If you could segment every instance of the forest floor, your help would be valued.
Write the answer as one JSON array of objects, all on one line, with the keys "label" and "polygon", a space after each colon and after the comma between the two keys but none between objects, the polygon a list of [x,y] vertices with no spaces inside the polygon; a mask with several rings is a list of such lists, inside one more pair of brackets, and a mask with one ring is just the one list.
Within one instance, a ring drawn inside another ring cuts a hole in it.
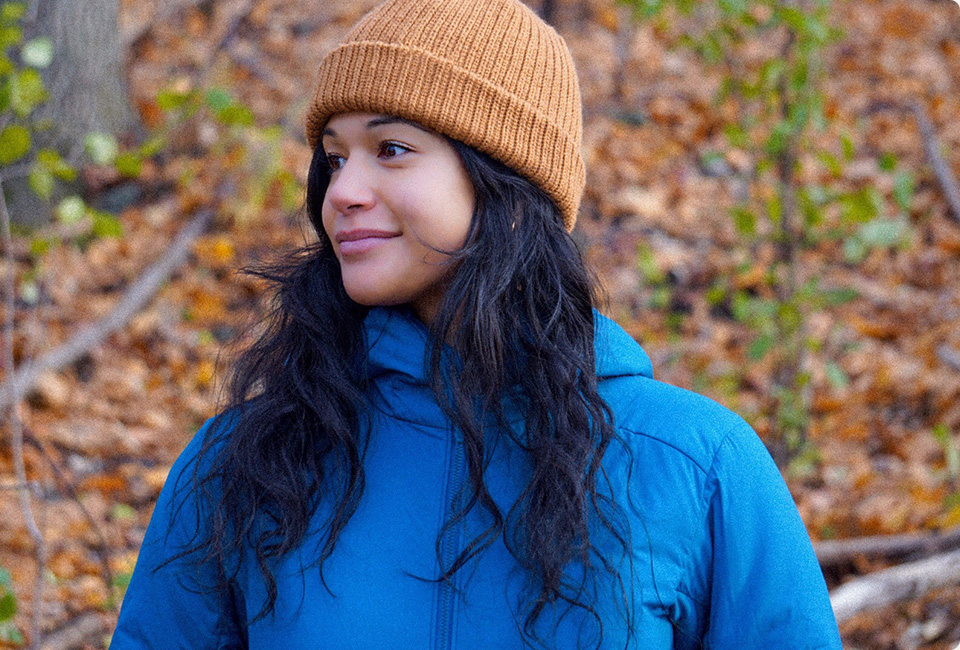
[{"label": "forest floor", "polygon": [[[311,240],[301,212],[283,205],[270,187],[254,211],[239,201],[257,181],[257,159],[239,160],[223,132],[200,116],[176,130],[169,151],[148,162],[135,182],[93,166],[83,170],[95,204],[118,207],[124,235],[50,250],[35,278],[40,295],[35,307],[18,306],[15,350],[20,360],[40,355],[110,312],[129,283],[165,254],[176,232],[199,210],[213,210],[212,226],[194,242],[189,259],[130,322],[63,370],[44,374],[22,404],[28,472],[41,488],[34,505],[49,549],[42,627],[75,634],[70,647],[105,648],[155,500],[173,461],[202,422],[216,411],[226,365],[262,309],[263,284],[237,270]],[[814,408],[808,434],[816,453],[783,469],[809,532],[814,541],[911,532],[935,533],[960,524],[960,475],[947,458],[960,446],[960,226],[924,156],[924,142],[908,103],[916,100],[926,109],[953,176],[960,174],[960,11],[950,0],[868,0],[834,3],[834,19],[846,34],[828,53],[827,113],[833,123],[846,126],[856,153],[842,173],[850,187],[872,185],[887,199],[895,190],[890,176],[876,162],[891,153],[916,181],[908,212],[909,234],[896,246],[874,248],[856,265],[846,260],[839,242],[826,242],[803,251],[803,273],[831,289],[855,289],[856,299],[807,314],[809,332],[821,345],[808,359]],[[635,22],[610,0],[560,0],[555,23],[574,53],[583,89],[588,187],[575,236],[606,290],[607,312],[641,342],[651,357],[659,379],[705,393],[745,416],[765,439],[769,433],[770,366],[747,358],[751,332],[709,297],[718,282],[747,289],[756,283],[770,251],[745,248],[724,207],[731,204],[742,159],[734,151],[717,162],[710,154],[723,149],[723,110],[712,102],[719,78],[689,51],[668,49],[664,30]],[[374,0],[232,0],[147,3],[123,0],[121,32],[129,47],[129,90],[146,130],[163,122],[156,94],[163,88],[225,87],[251,108],[258,125],[279,124],[283,132],[270,159],[303,183],[310,157],[301,129],[318,62]],[[952,650],[960,641],[960,585],[853,617],[840,628],[848,650]],[[21,607],[16,624],[26,630],[35,568],[33,547],[13,491],[0,491],[0,565],[10,570]],[[860,555],[826,571],[830,588],[891,563]],[[13,476],[6,422],[0,452],[0,475]]]}]

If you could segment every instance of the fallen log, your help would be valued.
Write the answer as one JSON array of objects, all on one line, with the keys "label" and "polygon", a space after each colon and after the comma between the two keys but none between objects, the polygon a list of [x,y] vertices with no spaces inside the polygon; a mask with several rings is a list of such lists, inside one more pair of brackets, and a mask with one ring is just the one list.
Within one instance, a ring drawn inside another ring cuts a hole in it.
[{"label": "fallen log", "polygon": [[849,561],[858,556],[867,556],[893,558],[919,554],[930,555],[960,548],[960,526],[942,532],[926,533],[914,533],[894,535],[884,535],[817,542],[814,546],[817,557],[822,567],[834,566]]},{"label": "fallen log", "polygon": [[841,623],[859,613],[870,609],[874,609],[921,596],[935,589],[946,586],[960,584],[960,549],[916,561],[903,564],[850,580],[832,591],[830,598],[837,621]]},{"label": "fallen log", "polygon": [[40,650],[76,650],[80,648],[87,647],[92,643],[99,644],[103,640],[99,638],[108,631],[108,627],[101,615],[90,613],[86,613],[74,619],[58,630],[48,635],[40,646]]}]

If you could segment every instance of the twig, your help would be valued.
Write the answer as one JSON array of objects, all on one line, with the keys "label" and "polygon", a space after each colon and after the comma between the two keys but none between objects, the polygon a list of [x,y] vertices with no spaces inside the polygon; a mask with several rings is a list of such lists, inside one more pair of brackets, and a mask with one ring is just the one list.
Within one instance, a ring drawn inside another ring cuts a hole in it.
[{"label": "twig", "polygon": [[32,24],[36,23],[39,15],[39,10],[40,0],[31,0],[29,3],[28,9],[26,13],[25,20],[28,24]]},{"label": "twig", "polygon": [[840,623],[863,611],[881,607],[912,598],[921,596],[937,588],[960,582],[960,549],[917,561],[904,564],[870,574],[850,581],[833,590],[830,597],[835,616]]},{"label": "twig", "polygon": [[39,492],[39,485],[34,481],[29,481],[24,483],[17,481],[10,483],[0,483],[0,491],[19,491],[21,490],[31,492],[35,494]]},{"label": "twig", "polygon": [[866,556],[897,557],[921,553],[929,555],[960,547],[960,526],[941,533],[922,534],[881,535],[841,540],[817,542],[814,546],[817,557],[822,567],[840,564],[862,555]]},{"label": "twig", "polygon": [[917,121],[920,132],[923,139],[925,152],[929,162],[943,190],[954,219],[960,222],[960,189],[949,165],[942,155],[940,151],[933,124],[928,115],[926,110],[918,100],[911,101],[910,107]]},{"label": "twig", "polygon": [[[35,518],[28,489],[18,489],[17,493],[20,507],[28,533],[34,543],[34,556],[36,568],[30,622],[30,635],[31,649],[38,649],[42,637],[41,624],[47,550],[45,539]],[[15,318],[15,265],[12,252],[11,220],[3,193],[2,185],[0,185],[0,219],[8,269],[5,282],[6,298],[6,317],[3,337],[5,350],[2,363],[7,377],[13,376],[16,368],[13,349]],[[22,486],[29,485],[26,474],[23,444],[23,429],[20,398],[17,397],[3,404],[0,409],[9,406],[9,417],[11,436],[12,458],[17,482]]]},{"label": "twig", "polygon": [[264,67],[258,59],[252,56],[247,55],[237,51],[233,44],[229,44],[226,49],[227,54],[235,64],[244,68],[271,88],[281,92],[285,90],[271,71]]},{"label": "twig", "polygon": [[160,4],[151,19],[131,33],[124,36],[124,48],[128,49],[142,38],[153,29],[155,25],[164,21],[183,9],[200,4],[204,0],[167,0],[167,2]]},{"label": "twig", "polygon": [[960,352],[957,351],[952,347],[946,344],[942,344],[937,347],[936,352],[938,359],[955,370],[960,371]]},{"label": "twig", "polygon": [[38,438],[27,430],[25,434],[25,441],[36,449],[49,464],[56,477],[84,516],[98,541],[96,551],[101,563],[103,573],[102,577],[109,591],[115,584],[109,561],[109,546],[101,528],[81,500],[73,483],[66,475],[63,470],[47,450]]},{"label": "twig", "polygon": [[86,613],[72,620],[60,629],[50,635],[45,643],[41,646],[39,650],[73,650],[84,646],[106,631],[107,627],[102,617],[93,613]]},{"label": "twig", "polygon": [[218,53],[225,50],[234,38],[241,24],[246,20],[256,7],[258,0],[247,0],[244,6],[231,17],[226,29],[211,54],[205,65],[198,74],[199,86],[204,88],[207,84],[207,80],[213,68]]},{"label": "twig", "polygon": [[[101,320],[85,327],[63,344],[42,356],[23,365],[15,373],[8,370],[7,379],[0,387],[0,408],[10,405],[24,396],[44,372],[60,369],[72,363],[100,343],[107,336],[124,325],[147,304],[173,271],[187,260],[191,244],[206,228],[214,213],[210,208],[199,212],[177,235],[161,258],[139,276],[120,299],[114,309]],[[9,327],[9,339],[8,350],[12,359],[12,322]],[[11,274],[9,285],[12,293],[13,282]]]}]

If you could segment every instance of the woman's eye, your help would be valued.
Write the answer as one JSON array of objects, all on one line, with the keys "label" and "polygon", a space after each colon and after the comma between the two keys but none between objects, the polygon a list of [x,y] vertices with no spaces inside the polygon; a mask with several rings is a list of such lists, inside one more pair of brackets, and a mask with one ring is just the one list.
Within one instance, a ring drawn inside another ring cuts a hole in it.
[{"label": "woman's eye", "polygon": [[343,166],[344,161],[343,157],[336,154],[327,154],[327,160],[330,171],[335,171],[339,169]]},{"label": "woman's eye", "polygon": [[392,158],[411,150],[409,148],[394,142],[385,142],[380,145],[379,156],[386,158]]}]

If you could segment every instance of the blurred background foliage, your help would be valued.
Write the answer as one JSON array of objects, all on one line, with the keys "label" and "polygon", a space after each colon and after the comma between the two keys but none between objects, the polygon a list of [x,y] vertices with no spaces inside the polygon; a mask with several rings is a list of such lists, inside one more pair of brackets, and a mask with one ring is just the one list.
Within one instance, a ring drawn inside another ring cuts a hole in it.
[{"label": "blurred background foliage", "polygon": [[[530,0],[570,43],[583,87],[588,186],[575,237],[606,291],[606,311],[645,345],[660,379],[708,394],[748,418],[782,468],[814,541],[900,534],[946,538],[960,521],[960,212],[956,178],[960,167],[960,9],[948,0],[790,0]],[[376,0],[173,0],[163,3],[105,0],[51,0],[0,4],[0,183],[4,191],[4,354],[0,423],[0,646],[105,647],[149,514],[171,463],[201,422],[215,411],[225,364],[254,328],[265,288],[237,269],[311,240],[300,208],[310,155],[301,128],[318,60]],[[848,648],[951,649],[960,641],[960,589],[953,583],[845,620],[842,630]],[[831,587],[902,561],[903,555],[856,553],[823,566]]]}]

